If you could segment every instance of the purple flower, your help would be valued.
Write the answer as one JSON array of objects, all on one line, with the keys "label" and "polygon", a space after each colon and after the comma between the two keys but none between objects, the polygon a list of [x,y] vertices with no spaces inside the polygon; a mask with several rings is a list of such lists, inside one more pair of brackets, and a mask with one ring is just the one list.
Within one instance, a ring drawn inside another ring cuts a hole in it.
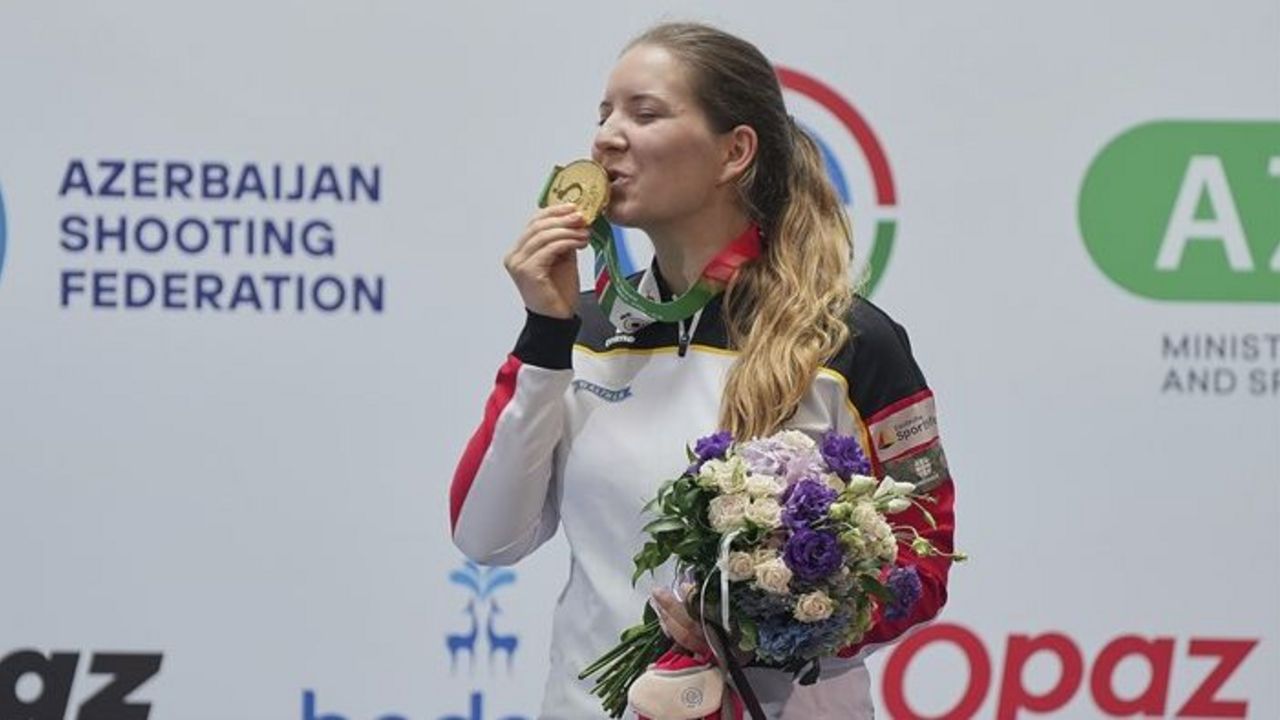
[{"label": "purple flower", "polygon": [[822,456],[830,470],[847,482],[852,474],[869,475],[871,470],[869,462],[855,438],[851,436],[844,436],[832,432],[828,432],[821,437],[820,448]]},{"label": "purple flower", "polygon": [[824,471],[819,457],[816,453],[796,455],[787,462],[782,476],[785,481],[790,484],[805,480],[816,480],[821,477]]},{"label": "purple flower", "polygon": [[739,447],[738,453],[752,473],[776,476],[781,476],[791,452],[779,442],[771,438],[763,438],[746,442]]},{"label": "purple flower", "polygon": [[783,554],[784,562],[792,571],[795,577],[804,582],[817,582],[827,577],[837,570],[843,564],[843,552],[836,535],[827,531],[815,531],[803,526],[793,532],[785,547]]},{"label": "purple flower", "polygon": [[896,567],[889,573],[886,584],[894,597],[894,601],[885,608],[884,617],[889,620],[900,620],[909,614],[920,597],[922,589],[921,581],[916,567],[912,565],[904,567]]},{"label": "purple flower", "polygon": [[728,431],[721,431],[698,439],[695,444],[694,452],[697,457],[696,461],[687,469],[686,474],[694,474],[698,472],[706,461],[713,459],[723,459],[733,441],[733,435]]},{"label": "purple flower", "polygon": [[784,524],[793,529],[807,527],[816,521],[825,518],[830,505],[834,502],[838,494],[835,490],[820,481],[809,479],[803,479],[785,488],[780,500],[783,504],[782,516]]},{"label": "purple flower", "polygon": [[815,449],[798,449],[783,442],[776,437],[769,437],[752,440],[742,444],[737,452],[752,473],[779,477],[789,484],[805,477],[818,478],[823,473],[822,458]]},{"label": "purple flower", "polygon": [[728,431],[720,431],[696,440],[695,453],[701,461],[713,459],[723,459],[733,440],[732,434]]}]

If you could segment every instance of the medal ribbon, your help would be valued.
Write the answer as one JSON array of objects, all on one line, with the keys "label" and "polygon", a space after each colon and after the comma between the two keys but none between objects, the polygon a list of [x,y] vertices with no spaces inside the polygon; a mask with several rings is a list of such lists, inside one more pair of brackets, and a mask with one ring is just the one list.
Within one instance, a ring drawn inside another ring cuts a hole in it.
[{"label": "medal ribbon", "polygon": [[[762,253],[759,229],[754,223],[712,258],[698,279],[688,291],[668,302],[658,301],[625,281],[617,255],[617,246],[610,223],[601,215],[591,227],[590,242],[596,253],[598,270],[595,287],[598,302],[608,318],[619,329],[632,332],[655,321],[676,322],[692,317],[725,288],[742,265],[758,256]],[[652,284],[647,288],[656,298],[657,288]]]},{"label": "medal ribbon", "polygon": [[[759,256],[762,252],[759,227],[754,223],[712,258],[698,279],[688,291],[668,302],[658,301],[656,283],[651,283],[641,291],[627,282],[621,268],[612,226],[604,216],[600,214],[590,227],[589,242],[595,254],[596,279],[595,290],[598,302],[611,323],[620,330],[632,332],[655,321],[673,323],[692,317],[728,284],[742,265]],[[554,172],[539,197],[539,205],[544,207],[554,178]]]}]

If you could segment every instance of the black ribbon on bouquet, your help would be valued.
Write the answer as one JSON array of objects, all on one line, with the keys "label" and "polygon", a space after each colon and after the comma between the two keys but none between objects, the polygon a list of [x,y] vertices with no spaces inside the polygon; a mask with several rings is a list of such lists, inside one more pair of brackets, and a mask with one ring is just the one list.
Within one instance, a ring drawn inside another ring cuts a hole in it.
[{"label": "black ribbon on bouquet", "polygon": [[714,636],[713,640],[716,646],[716,655],[723,659],[733,686],[742,700],[748,715],[753,720],[768,720],[740,665],[731,651],[732,647],[724,629],[714,622],[707,622],[706,626],[711,629]]}]

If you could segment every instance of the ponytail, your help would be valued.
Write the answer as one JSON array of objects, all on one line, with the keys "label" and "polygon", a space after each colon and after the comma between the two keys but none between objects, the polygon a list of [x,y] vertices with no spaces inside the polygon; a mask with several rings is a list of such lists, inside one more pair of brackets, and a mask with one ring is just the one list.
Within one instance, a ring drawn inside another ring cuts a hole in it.
[{"label": "ponytail", "polygon": [[821,366],[847,342],[850,332],[845,318],[854,294],[849,278],[853,234],[843,208],[827,177],[819,150],[812,139],[788,119],[791,148],[784,203],[776,222],[765,224],[764,254],[756,261],[742,268],[725,295],[724,306],[731,346],[741,350],[727,378],[719,424],[742,439],[775,433],[794,413]]},{"label": "ponytail", "polygon": [[763,254],[741,268],[726,290],[723,303],[730,345],[740,351],[728,375],[720,413],[720,427],[743,439],[774,433],[791,418],[821,366],[843,346],[850,334],[845,318],[854,296],[849,274],[853,235],[845,211],[827,177],[819,148],[787,115],[775,69],[753,44],[715,28],[695,23],[665,23],[651,28],[627,45],[648,44],[663,47],[682,60],[693,81],[694,91],[713,128],[722,133],[744,124],[755,129],[758,140],[756,159],[738,181],[742,205],[762,229]]}]

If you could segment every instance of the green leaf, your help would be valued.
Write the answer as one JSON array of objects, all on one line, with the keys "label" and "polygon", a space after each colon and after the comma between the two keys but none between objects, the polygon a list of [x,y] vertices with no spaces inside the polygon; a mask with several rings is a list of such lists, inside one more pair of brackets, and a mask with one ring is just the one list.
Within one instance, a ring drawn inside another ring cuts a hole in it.
[{"label": "green leaf", "polygon": [[691,557],[697,555],[704,544],[699,537],[691,535],[686,537],[677,543],[675,547],[675,554],[685,557]]},{"label": "green leaf", "polygon": [[650,522],[643,527],[643,531],[649,534],[654,535],[664,532],[680,531],[686,529],[686,524],[679,519],[667,517],[661,517]]},{"label": "green leaf", "polygon": [[632,580],[633,586],[644,573],[655,570],[663,565],[672,556],[670,551],[663,550],[650,554],[645,557],[643,562],[637,558],[635,572],[633,573]]},{"label": "green leaf", "polygon": [[691,482],[688,486],[680,490],[680,505],[693,511],[698,506],[700,497],[703,493],[704,489]]},{"label": "green leaf", "polygon": [[672,645],[661,631],[655,615],[651,621],[647,616],[644,624],[627,630],[624,634],[625,641],[612,649],[592,663],[579,676],[579,680],[599,674],[591,693],[600,698],[603,709],[612,717],[621,717],[627,706],[627,690],[646,668]]},{"label": "green leaf", "polygon": [[637,625],[629,627],[621,634],[620,638],[622,643],[628,643],[633,641],[642,636],[646,630],[646,623],[642,623]]},{"label": "green leaf", "polygon": [[667,481],[660,486],[656,495],[652,502],[657,507],[665,506],[667,499],[674,490],[675,481]]},{"label": "green leaf", "polygon": [[760,544],[763,540],[764,536],[772,531],[753,525],[749,525],[747,530],[735,537],[732,544],[732,548],[740,550],[754,547]]},{"label": "green leaf", "polygon": [[885,603],[891,603],[895,601],[895,596],[886,586],[877,579],[867,576],[863,576],[860,580],[860,584],[863,590]]},{"label": "green leaf", "polygon": [[926,509],[921,505],[917,505],[922,512],[927,522],[931,528],[935,529],[937,528],[937,524],[932,514]]},{"label": "green leaf", "polygon": [[758,630],[754,621],[741,617],[738,621],[738,625],[741,636],[739,642],[739,646],[743,651],[752,652],[758,647]]}]

